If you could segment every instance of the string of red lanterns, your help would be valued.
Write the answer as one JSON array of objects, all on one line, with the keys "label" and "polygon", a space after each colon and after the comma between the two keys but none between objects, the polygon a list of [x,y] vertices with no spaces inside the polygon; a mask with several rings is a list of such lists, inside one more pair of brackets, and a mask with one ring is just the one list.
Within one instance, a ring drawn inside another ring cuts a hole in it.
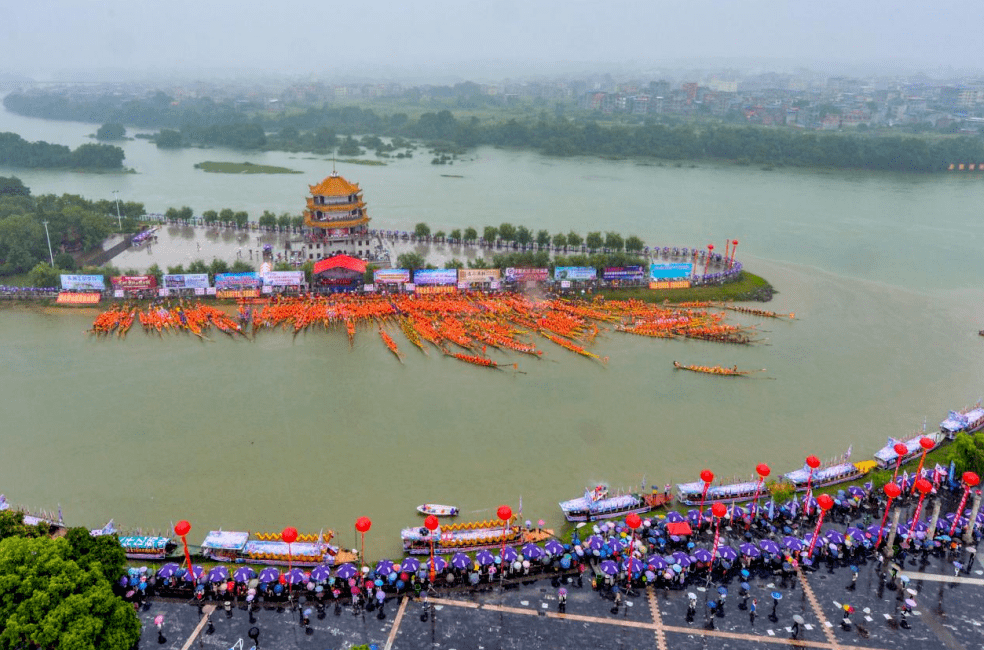
[{"label": "string of red lanterns", "polygon": [[[756,466],[756,472],[759,476],[758,482],[756,486],[755,493],[753,500],[753,506],[756,516],[758,513],[758,501],[760,490],[766,477],[768,477],[771,472],[770,467],[763,463]],[[752,506],[749,509],[749,518],[746,524],[746,530],[749,529],[752,518]]]},{"label": "string of red lanterns", "polygon": [[[950,529],[948,535],[952,537],[957,527],[959,519],[962,515],[969,494],[972,488],[976,486],[980,483],[980,478],[976,473],[969,471],[963,473],[962,477],[962,481],[964,485],[964,490],[956,512]],[[973,522],[968,522],[968,525],[973,525]]]},{"label": "string of red lanterns", "polygon": [[928,493],[932,491],[933,487],[931,482],[923,478],[919,478],[915,483],[915,489],[921,494],[918,502],[911,522],[909,528],[908,535],[902,546],[908,548],[910,542],[914,535],[914,528],[919,519],[924,499]]}]

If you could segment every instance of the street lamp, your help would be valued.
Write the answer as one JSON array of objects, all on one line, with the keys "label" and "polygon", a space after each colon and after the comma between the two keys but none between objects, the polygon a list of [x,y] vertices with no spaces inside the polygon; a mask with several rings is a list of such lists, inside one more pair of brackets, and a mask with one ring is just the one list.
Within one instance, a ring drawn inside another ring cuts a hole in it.
[{"label": "street lamp", "polygon": [[115,197],[120,232],[122,233],[122,228],[121,215],[119,201],[119,190],[112,191]]},{"label": "street lamp", "polygon": [[52,269],[56,268],[55,267],[50,240],[50,235],[48,229],[48,222],[46,219],[43,223],[46,232],[46,236],[49,252],[49,256],[51,264]]}]

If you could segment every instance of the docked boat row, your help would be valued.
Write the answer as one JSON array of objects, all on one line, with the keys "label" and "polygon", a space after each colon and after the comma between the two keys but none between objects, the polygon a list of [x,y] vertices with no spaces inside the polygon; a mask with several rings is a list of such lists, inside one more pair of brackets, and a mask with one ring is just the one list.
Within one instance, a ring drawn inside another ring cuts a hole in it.
[{"label": "docked boat row", "polygon": [[559,503],[567,521],[582,522],[620,517],[632,513],[642,513],[651,511],[668,503],[671,497],[667,494],[660,494],[655,491],[651,494],[625,493],[610,495],[608,486],[598,485],[593,488],[585,490],[584,496]]},{"label": "docked boat row", "polygon": [[334,536],[334,531],[328,531],[312,535],[298,535],[297,540],[288,545],[277,533],[257,534],[253,540],[249,532],[219,531],[210,531],[201,545],[201,554],[204,558],[221,562],[278,565],[288,564],[311,567],[321,565],[331,566],[338,563],[357,561],[357,556],[353,553],[342,549],[329,543]]}]

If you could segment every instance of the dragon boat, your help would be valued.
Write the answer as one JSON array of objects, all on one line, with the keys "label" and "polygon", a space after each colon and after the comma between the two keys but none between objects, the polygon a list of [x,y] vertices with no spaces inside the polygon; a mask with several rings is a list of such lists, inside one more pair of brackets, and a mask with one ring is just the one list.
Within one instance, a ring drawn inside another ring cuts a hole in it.
[{"label": "dragon boat", "polygon": [[584,496],[559,503],[560,507],[568,521],[581,522],[620,517],[632,513],[644,513],[666,504],[670,499],[664,495],[654,492],[648,495],[630,493],[610,495],[608,486],[599,485],[591,489],[586,489]]},{"label": "dragon boat", "polygon": [[404,551],[412,555],[429,553],[433,539],[435,553],[440,554],[475,551],[485,549],[499,549],[503,544],[510,545],[541,542],[553,537],[553,531],[546,529],[525,529],[516,525],[519,516],[514,515],[506,524],[498,520],[488,520],[475,522],[444,524],[432,533],[426,527],[414,527],[402,529],[401,534]]},{"label": "dragon boat", "polygon": [[225,531],[210,531],[201,545],[201,553],[204,558],[221,562],[279,565],[309,566],[330,565],[357,561],[356,554],[329,544],[334,535],[332,531],[310,535],[298,535],[297,541],[289,545],[281,540],[278,533],[257,533],[252,540],[249,532]]},{"label": "dragon boat", "polygon": [[673,364],[675,369],[682,369],[700,373],[724,376],[746,376],[756,371],[737,370],[737,367],[731,368],[726,368],[719,365],[715,366],[703,366],[691,364],[687,365],[674,361]]}]

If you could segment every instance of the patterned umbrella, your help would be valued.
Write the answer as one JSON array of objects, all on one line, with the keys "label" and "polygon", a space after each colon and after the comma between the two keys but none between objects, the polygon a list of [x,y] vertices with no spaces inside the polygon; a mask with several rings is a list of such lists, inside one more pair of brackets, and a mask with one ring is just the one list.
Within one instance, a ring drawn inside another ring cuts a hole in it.
[{"label": "patterned umbrella", "polygon": [[266,567],[260,571],[259,578],[259,582],[275,582],[279,580],[280,572],[276,568],[270,567]]},{"label": "patterned umbrella", "polygon": [[698,562],[710,562],[712,558],[712,553],[708,550],[703,548],[699,548],[694,551],[694,556]]},{"label": "patterned umbrella", "polygon": [[761,551],[754,544],[748,543],[743,543],[739,547],[741,554],[752,558],[756,558],[761,555]]},{"label": "patterned umbrella", "polygon": [[[435,556],[433,559],[434,561],[433,565],[436,572],[440,572],[444,570],[447,566],[447,561],[443,558],[439,556]],[[426,564],[429,570],[431,565],[431,561],[429,559]]]},{"label": "patterned umbrella", "polygon": [[846,538],[843,534],[836,530],[829,530],[825,533],[824,537],[828,543],[839,544],[843,544]]},{"label": "patterned umbrella", "polygon": [[353,564],[347,563],[340,566],[336,571],[337,576],[343,579],[348,579],[352,578],[360,572]]},{"label": "patterned umbrella", "polygon": [[167,563],[160,568],[157,572],[157,576],[164,578],[169,578],[175,575],[179,571],[179,566],[175,563]]},{"label": "patterned umbrella", "polygon": [[604,541],[601,537],[596,535],[588,536],[583,545],[586,548],[597,551],[601,549],[604,545]]},{"label": "patterned umbrella", "polygon": [[420,562],[416,558],[410,557],[406,557],[402,562],[400,566],[402,571],[410,573],[416,573],[420,568]]},{"label": "patterned umbrella", "polygon": [[325,565],[320,565],[313,568],[311,572],[311,579],[317,581],[326,581],[330,576],[330,567]]},{"label": "patterned umbrella", "polygon": [[672,511],[666,514],[666,522],[671,523],[676,523],[683,522],[685,519],[683,515],[676,511]]},{"label": "patterned umbrella", "polygon": [[664,570],[671,565],[662,557],[657,555],[653,555],[648,558],[647,562],[649,566],[658,571]]},{"label": "patterned umbrella", "polygon": [[718,548],[718,556],[725,560],[730,561],[735,561],[738,557],[738,553],[733,547],[729,546],[722,546]]},{"label": "patterned umbrella", "polygon": [[241,566],[234,571],[233,578],[236,582],[244,583],[256,577],[256,572],[248,566]]},{"label": "patterned umbrella", "polygon": [[492,553],[487,550],[481,550],[476,554],[475,558],[478,563],[483,566],[494,564],[495,557]]},{"label": "patterned umbrella", "polygon": [[645,569],[645,565],[640,559],[632,557],[633,558],[627,558],[622,564],[622,568],[632,573],[640,573]]},{"label": "patterned umbrella", "polygon": [[512,562],[518,559],[519,555],[515,548],[507,546],[502,550],[503,561],[508,562]]},{"label": "patterned umbrella", "polygon": [[853,496],[860,498],[864,498],[866,494],[864,490],[858,486],[849,486],[847,492]]},{"label": "patterned umbrella", "polygon": [[375,572],[379,575],[387,575],[392,572],[394,567],[394,563],[387,559],[383,559],[376,565]]},{"label": "patterned umbrella", "polygon": [[307,576],[303,570],[298,568],[294,568],[285,574],[285,579],[288,584],[294,585],[303,583],[307,581]]},{"label": "patterned umbrella", "polygon": [[609,548],[614,552],[619,552],[625,549],[629,545],[626,541],[619,539],[611,539],[608,543]]},{"label": "patterned umbrella", "polygon": [[186,580],[191,581],[194,574],[194,580],[198,581],[203,577],[204,571],[202,567],[197,565],[192,565],[190,572],[186,572],[182,579]]},{"label": "patterned umbrella", "polygon": [[789,536],[783,537],[783,544],[787,549],[791,551],[796,552],[800,551],[804,549],[806,545],[803,541],[795,537]]},{"label": "patterned umbrella", "polygon": [[601,571],[607,575],[613,576],[618,573],[618,568],[614,561],[606,560],[601,562],[599,567]]},{"label": "patterned umbrella", "polygon": [[764,551],[773,554],[779,554],[780,550],[778,545],[774,541],[766,539],[764,539],[759,542],[759,547]]},{"label": "patterned umbrella", "polygon": [[552,555],[559,555],[564,553],[564,549],[563,544],[556,540],[552,539],[547,541],[543,549],[548,553]]},{"label": "patterned umbrella", "polygon": [[675,562],[675,563],[679,564],[684,567],[689,566],[691,563],[690,557],[685,553],[680,551],[672,553],[672,556]]},{"label": "patterned umbrella", "polygon": [[472,562],[467,554],[460,552],[454,554],[451,560],[451,565],[455,568],[461,570],[465,569],[471,566]]},{"label": "patterned umbrella", "polygon": [[208,575],[208,581],[214,583],[229,581],[229,570],[224,566],[218,565],[209,570]]},{"label": "patterned umbrella", "polygon": [[537,559],[543,556],[544,552],[542,548],[531,542],[526,544],[522,548],[522,553],[525,558],[529,560]]}]

